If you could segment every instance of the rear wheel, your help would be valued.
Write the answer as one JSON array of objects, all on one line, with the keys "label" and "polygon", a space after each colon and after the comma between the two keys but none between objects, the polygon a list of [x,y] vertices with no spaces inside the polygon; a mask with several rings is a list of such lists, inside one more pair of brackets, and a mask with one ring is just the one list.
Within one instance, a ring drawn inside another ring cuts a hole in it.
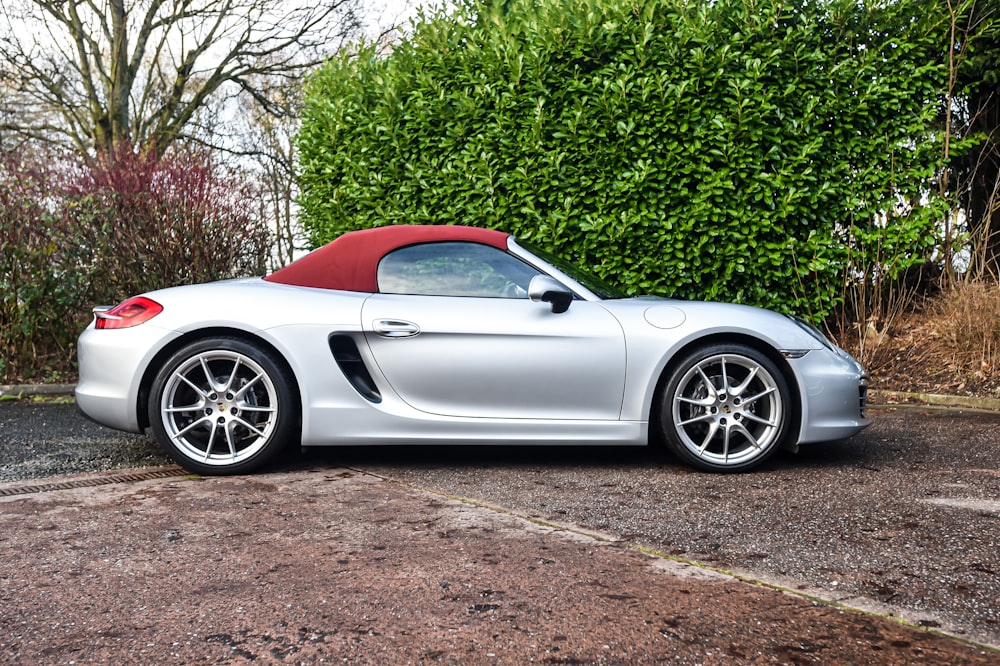
[{"label": "rear wheel", "polygon": [[264,350],[243,340],[228,338],[211,338],[192,343],[175,353],[160,370],[153,384],[149,405],[149,418],[153,434],[171,458],[184,468],[197,473],[211,475],[250,473],[259,469],[276,458],[295,438],[297,407],[287,374],[280,363]]},{"label": "rear wheel", "polygon": [[778,368],[769,358],[751,347],[725,344],[706,346],[691,353],[680,362],[666,387],[661,423],[667,445],[679,458],[703,470],[728,472],[745,471],[760,464],[774,453],[788,434],[791,410],[788,385]]}]

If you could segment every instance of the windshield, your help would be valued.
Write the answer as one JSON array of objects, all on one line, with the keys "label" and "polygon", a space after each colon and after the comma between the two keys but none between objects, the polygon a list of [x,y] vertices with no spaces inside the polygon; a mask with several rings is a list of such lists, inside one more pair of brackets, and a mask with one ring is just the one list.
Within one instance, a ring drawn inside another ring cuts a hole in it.
[{"label": "windshield", "polygon": [[610,299],[625,298],[626,294],[615,286],[609,284],[600,278],[559,257],[538,248],[530,243],[517,239],[517,244],[550,264],[576,281],[602,299]]}]

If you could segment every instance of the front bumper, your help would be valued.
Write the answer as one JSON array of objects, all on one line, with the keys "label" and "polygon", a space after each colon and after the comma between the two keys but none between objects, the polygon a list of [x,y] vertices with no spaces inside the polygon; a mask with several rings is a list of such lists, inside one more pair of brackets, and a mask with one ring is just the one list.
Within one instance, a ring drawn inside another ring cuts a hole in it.
[{"label": "front bumper", "polygon": [[813,350],[800,359],[788,359],[798,380],[802,410],[802,428],[797,442],[801,444],[838,440],[852,436],[870,425],[871,421],[866,414],[868,377],[861,365],[842,350]]}]

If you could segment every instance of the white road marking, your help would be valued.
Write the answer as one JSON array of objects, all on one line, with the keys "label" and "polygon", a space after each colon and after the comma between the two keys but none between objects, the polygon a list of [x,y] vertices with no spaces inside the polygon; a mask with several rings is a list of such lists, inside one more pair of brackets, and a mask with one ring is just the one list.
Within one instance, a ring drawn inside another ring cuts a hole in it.
[{"label": "white road marking", "polygon": [[932,499],[921,500],[926,503],[956,508],[960,508],[997,514],[1000,514],[1000,501],[992,500],[969,498],[936,498]]}]

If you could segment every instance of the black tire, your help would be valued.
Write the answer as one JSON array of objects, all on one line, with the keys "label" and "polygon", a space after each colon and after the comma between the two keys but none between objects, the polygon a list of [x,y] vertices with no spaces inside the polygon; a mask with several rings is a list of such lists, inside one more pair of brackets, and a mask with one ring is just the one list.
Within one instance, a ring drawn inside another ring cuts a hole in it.
[{"label": "black tire", "polygon": [[668,449],[681,460],[702,470],[716,472],[742,472],[760,465],[781,447],[791,430],[792,406],[788,384],[774,362],[754,348],[737,344],[718,344],[695,349],[678,363],[665,388],[661,413],[661,426]]},{"label": "black tire", "polygon": [[298,407],[285,366],[264,349],[240,339],[219,337],[196,341],[174,353],[159,371],[153,383],[148,406],[149,421],[154,435],[167,454],[179,465],[192,472],[204,475],[246,474],[256,471],[277,459],[285,449],[298,443]]}]

